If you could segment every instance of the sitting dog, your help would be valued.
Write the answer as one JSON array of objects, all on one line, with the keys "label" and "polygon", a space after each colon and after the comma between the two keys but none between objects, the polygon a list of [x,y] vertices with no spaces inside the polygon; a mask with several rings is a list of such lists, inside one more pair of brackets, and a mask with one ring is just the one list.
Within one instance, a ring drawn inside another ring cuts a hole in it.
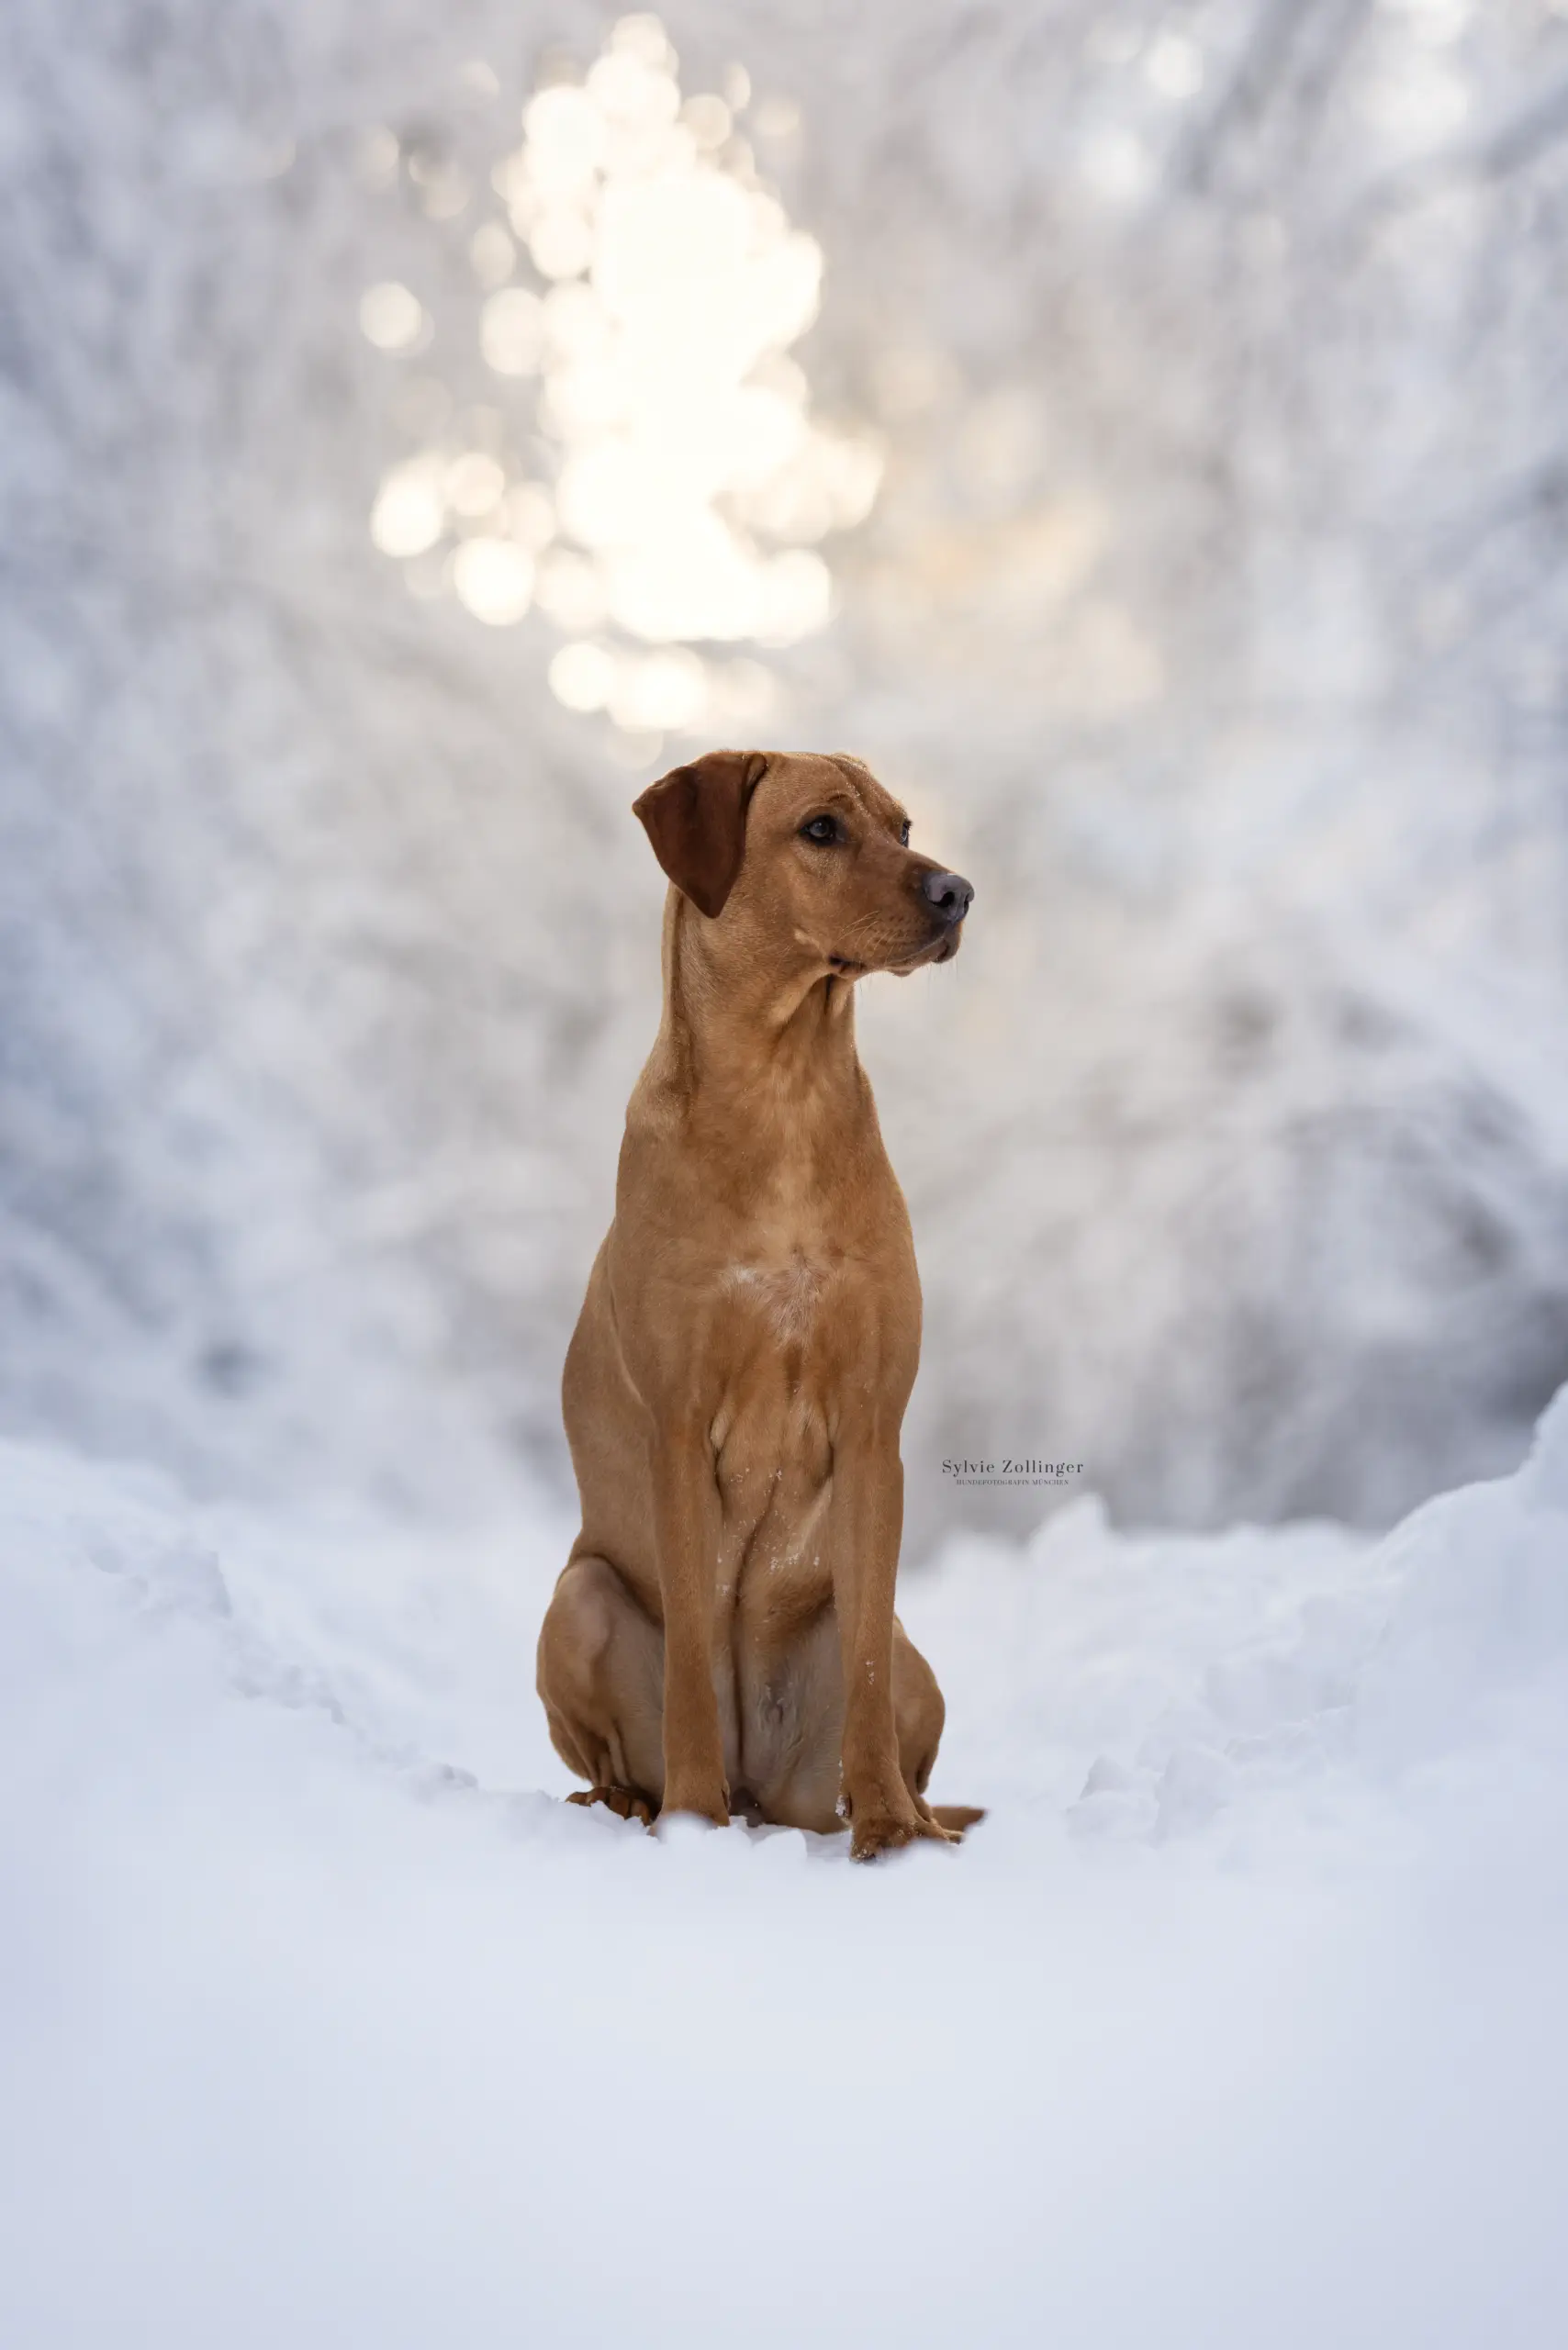
[{"label": "sitting dog", "polygon": [[903,1505],[899,1432],[919,1359],[921,1297],[906,1205],[887,1158],[853,1029],[854,983],[876,969],[904,974],[957,955],[971,885],[909,847],[910,820],[861,761],[847,757],[717,751],[677,768],[634,804],[669,883],[663,935],[663,1024],[629,1105],[612,1225],[594,1265],[564,1373],[564,1410],[584,1520],[541,1631],[537,1680],[556,1751],[591,1786],[574,1797],[645,1819],[683,1810],[724,1824],[732,1813],[823,1832],[848,1823],[857,1859],[924,1838],[950,1841],[980,1814],[925,1800],[946,1709],[935,1679],[893,1613]]}]

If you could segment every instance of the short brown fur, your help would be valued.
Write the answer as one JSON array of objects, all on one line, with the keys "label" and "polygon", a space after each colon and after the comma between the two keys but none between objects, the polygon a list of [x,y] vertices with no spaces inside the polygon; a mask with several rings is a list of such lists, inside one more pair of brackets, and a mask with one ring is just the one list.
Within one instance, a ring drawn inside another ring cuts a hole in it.
[{"label": "short brown fur", "polygon": [[[853,1034],[853,982],[871,968],[907,972],[958,951],[969,886],[906,846],[904,811],[861,763],[846,757],[721,752],[678,769],[643,795],[636,809],[667,874],[662,1027],[629,1105],[612,1225],[597,1258],[566,1366],[563,1403],[584,1520],[540,1635],[537,1681],[557,1752],[590,1785],[578,1796],[650,1821],[660,1811],[755,1818],[825,1832],[848,1820],[858,1859],[922,1838],[948,1841],[979,1813],[935,1810],[924,1796],[945,1716],[937,1682],[893,1614],[903,1499],[899,1433],[920,1352],[921,1300],[907,1209],[888,1160]],[[823,844],[801,829],[826,818],[836,836]]]}]

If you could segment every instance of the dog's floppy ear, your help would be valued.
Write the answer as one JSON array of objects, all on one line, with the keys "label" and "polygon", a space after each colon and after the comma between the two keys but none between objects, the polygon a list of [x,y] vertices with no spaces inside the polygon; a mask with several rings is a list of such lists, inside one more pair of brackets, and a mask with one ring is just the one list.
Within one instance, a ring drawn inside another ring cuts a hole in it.
[{"label": "dog's floppy ear", "polygon": [[721,749],[676,768],[644,790],[633,804],[665,874],[706,916],[718,916],[726,901],[739,872],[744,854],[746,811],[749,798],[767,768],[765,754]]}]

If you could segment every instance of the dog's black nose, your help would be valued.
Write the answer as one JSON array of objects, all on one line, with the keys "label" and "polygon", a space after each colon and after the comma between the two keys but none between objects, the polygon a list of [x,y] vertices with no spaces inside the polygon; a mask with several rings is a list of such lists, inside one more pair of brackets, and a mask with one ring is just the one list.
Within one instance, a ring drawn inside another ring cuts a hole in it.
[{"label": "dog's black nose", "polygon": [[943,920],[955,926],[963,920],[969,912],[974,894],[972,886],[962,877],[948,871],[930,871],[922,876],[922,893]]}]

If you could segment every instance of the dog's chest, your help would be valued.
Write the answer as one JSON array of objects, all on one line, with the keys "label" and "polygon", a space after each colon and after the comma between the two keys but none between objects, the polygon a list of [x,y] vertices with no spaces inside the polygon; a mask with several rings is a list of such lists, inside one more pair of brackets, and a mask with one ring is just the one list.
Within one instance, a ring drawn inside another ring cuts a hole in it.
[{"label": "dog's chest", "polygon": [[716,1282],[715,1359],[722,1367],[720,1401],[711,1429],[716,1471],[728,1514],[738,1521],[793,1517],[819,1492],[828,1474],[832,1456],[828,1429],[843,1372],[844,1344],[852,1315],[851,1288],[840,1262],[797,1246],[775,1252],[738,1255],[721,1268]]},{"label": "dog's chest", "polygon": [[731,1261],[722,1270],[719,1280],[720,1292],[741,1321],[756,1323],[761,1333],[779,1345],[799,1347],[811,1338],[822,1304],[835,1280],[835,1269],[823,1258],[798,1247],[784,1255]]}]

